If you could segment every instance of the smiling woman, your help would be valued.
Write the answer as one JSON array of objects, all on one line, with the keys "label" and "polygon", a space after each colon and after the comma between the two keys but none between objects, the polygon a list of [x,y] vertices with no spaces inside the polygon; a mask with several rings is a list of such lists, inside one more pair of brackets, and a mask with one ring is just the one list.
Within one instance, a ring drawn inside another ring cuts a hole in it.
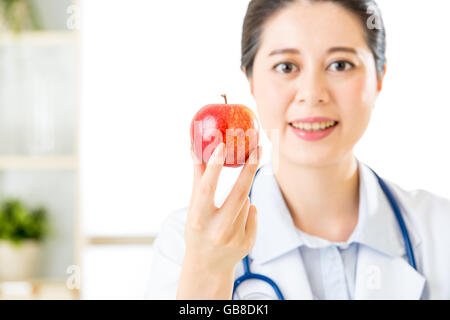
[{"label": "smiling woman", "polygon": [[[366,131],[386,73],[385,40],[384,24],[375,2],[368,0],[251,0],[243,23],[241,65],[257,107],[261,125],[272,145],[271,162],[258,168],[246,165],[222,206],[216,207],[212,202],[224,155],[220,148],[215,151],[215,158],[220,160],[219,165],[194,166],[194,183],[189,207],[173,213],[166,221],[155,243],[156,256],[153,271],[153,290],[159,295],[174,296],[176,287],[178,299],[423,299],[450,298],[450,256],[446,247],[450,245],[450,236],[445,227],[450,224],[450,201],[424,190],[407,191],[398,185],[382,178],[354,155],[353,148]],[[166,271],[176,269],[180,280],[160,278]]]},{"label": "smiling woman", "polygon": [[[374,1],[343,0],[339,1],[283,1],[255,0],[250,3],[243,27],[241,66],[247,77],[256,104],[263,128],[270,137],[273,131],[278,132],[277,141],[271,140],[272,144],[278,144],[277,153],[272,153],[272,159],[278,163],[278,167],[273,169],[273,174],[296,230],[305,238],[312,237],[309,243],[300,249],[314,296],[321,299],[332,298],[353,298],[355,289],[352,283],[354,277],[347,273],[354,270],[357,249],[354,234],[358,233],[360,198],[359,190],[360,182],[357,159],[353,156],[353,148],[367,128],[372,110],[381,88],[385,72],[385,35],[384,26],[380,17],[379,29],[370,29],[365,26],[371,16],[368,9],[376,5]],[[327,267],[329,263],[319,258],[327,251],[339,249],[343,251],[335,256],[342,261],[341,272],[329,276],[317,271]],[[343,281],[338,287],[332,284]]]},{"label": "smiling woman", "polygon": [[[297,227],[311,234],[336,241],[347,240],[357,224],[358,198],[358,183],[357,164],[353,155],[353,148],[366,130],[374,104],[382,86],[385,68],[385,34],[383,24],[380,29],[368,29],[365,22],[371,17],[367,12],[370,5],[375,5],[374,1],[267,1],[257,0],[250,3],[243,29],[241,67],[247,76],[264,130],[268,132],[278,131],[278,141],[270,141],[279,145],[279,154],[273,155],[280,163],[275,174]],[[326,203],[321,200],[325,194],[329,199]],[[342,190],[338,197],[334,190]]]}]

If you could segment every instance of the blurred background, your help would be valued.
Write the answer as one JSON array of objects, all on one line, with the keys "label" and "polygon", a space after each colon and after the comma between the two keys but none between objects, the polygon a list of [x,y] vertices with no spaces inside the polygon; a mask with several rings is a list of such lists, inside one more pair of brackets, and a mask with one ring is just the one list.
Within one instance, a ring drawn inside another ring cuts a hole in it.
[{"label": "blurred background", "polygon": [[[206,104],[223,102],[221,94],[226,93],[229,103],[244,104],[257,111],[246,80],[239,68],[241,30],[248,0],[147,1],[140,0],[0,0],[0,299],[145,299],[152,257],[152,244],[165,217],[171,212],[188,205],[192,180],[189,132],[190,121],[197,110]],[[450,107],[448,92],[450,65],[446,62],[450,52],[448,13],[450,2],[446,0],[421,1],[417,0],[378,0],[387,30],[387,76],[368,130],[355,148],[357,157],[385,177],[406,189],[425,189],[450,199],[450,160],[448,122]],[[223,197],[238,175],[240,170],[224,168],[220,178],[217,197]],[[262,134],[263,163],[269,161],[270,147],[267,137]]]}]

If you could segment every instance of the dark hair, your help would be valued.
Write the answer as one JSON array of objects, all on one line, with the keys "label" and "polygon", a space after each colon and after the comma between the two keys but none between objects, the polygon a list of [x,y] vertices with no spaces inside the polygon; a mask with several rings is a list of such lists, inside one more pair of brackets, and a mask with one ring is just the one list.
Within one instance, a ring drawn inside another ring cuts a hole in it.
[{"label": "dark hair", "polygon": [[[246,77],[251,77],[253,70],[253,65],[255,57],[259,47],[264,24],[268,18],[280,10],[300,0],[251,0],[248,6],[247,12],[244,19],[241,46],[241,71],[245,66]],[[374,56],[378,76],[383,75],[384,66],[386,62],[385,51],[386,51],[385,28],[379,8],[374,0],[305,0],[311,2],[330,2],[335,3],[355,14],[359,19],[365,31],[365,39]],[[373,23],[376,17],[376,24]]]}]

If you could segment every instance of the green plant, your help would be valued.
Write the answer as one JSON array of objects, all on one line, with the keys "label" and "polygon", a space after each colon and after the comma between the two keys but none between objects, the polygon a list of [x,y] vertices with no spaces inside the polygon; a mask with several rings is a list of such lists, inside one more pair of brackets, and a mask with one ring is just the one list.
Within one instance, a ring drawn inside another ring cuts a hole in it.
[{"label": "green plant", "polygon": [[45,208],[39,207],[31,210],[24,205],[20,200],[13,198],[4,200],[6,201],[0,204],[0,239],[4,240],[8,240],[18,245],[22,241],[28,239],[41,240],[49,233],[49,227],[47,217],[47,212]]},{"label": "green plant", "polygon": [[0,25],[3,24],[7,28],[17,33],[21,32],[23,29],[29,25],[33,29],[42,29],[42,24],[38,13],[33,1],[29,0],[0,0]]}]

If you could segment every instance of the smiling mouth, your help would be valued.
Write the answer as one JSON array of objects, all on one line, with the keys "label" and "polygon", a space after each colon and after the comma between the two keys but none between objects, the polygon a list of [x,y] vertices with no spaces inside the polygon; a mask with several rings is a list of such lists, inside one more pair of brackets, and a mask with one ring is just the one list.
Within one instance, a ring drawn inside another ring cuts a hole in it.
[{"label": "smiling mouth", "polygon": [[320,131],[329,129],[338,125],[340,123],[337,121],[323,121],[319,122],[311,122],[313,123],[307,122],[290,122],[289,125],[296,129],[305,131],[310,132]]}]

